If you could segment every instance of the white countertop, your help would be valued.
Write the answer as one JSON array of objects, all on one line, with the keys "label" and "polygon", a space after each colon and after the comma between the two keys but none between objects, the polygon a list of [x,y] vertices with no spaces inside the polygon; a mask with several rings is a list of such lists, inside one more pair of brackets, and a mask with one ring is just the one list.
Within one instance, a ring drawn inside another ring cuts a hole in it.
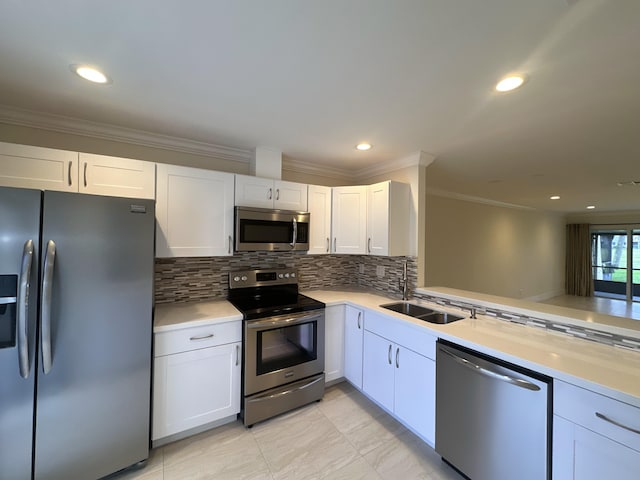
[{"label": "white countertop", "polygon": [[[597,343],[546,330],[499,320],[485,315],[478,315],[477,319],[466,318],[448,325],[430,324],[380,307],[379,305],[395,301],[383,296],[354,290],[314,290],[300,292],[328,305],[351,304],[376,311],[388,317],[390,321],[401,321],[420,329],[426,329],[437,336],[475,350],[619,400],[640,407],[640,353]],[[203,325],[242,320],[242,314],[226,300],[204,302],[157,305],[155,310],[154,333]],[[442,307],[425,301],[415,300],[410,303],[432,306],[436,310],[462,314],[460,309]],[[479,299],[461,296],[459,291],[449,292],[450,298],[475,303]],[[508,307],[512,311],[513,305],[491,303],[495,308]],[[443,296],[439,290],[429,290],[433,295]],[[568,320],[557,311],[549,314]]]},{"label": "white countertop", "polygon": [[640,338],[640,321],[632,319],[576,309],[539,303],[531,301],[515,299],[444,287],[421,287],[416,290],[420,293],[470,303],[483,307],[505,310],[515,313],[546,320],[557,321],[570,325],[575,325],[616,334]]},{"label": "white countertop", "polygon": [[[476,320],[468,318],[446,325],[430,324],[380,307],[381,304],[393,302],[389,298],[373,294],[354,291],[315,290],[301,292],[330,306],[345,303],[377,311],[389,317],[390,321],[402,321],[413,325],[417,328],[426,329],[439,337],[575,385],[586,388],[636,406],[640,408],[640,353],[626,350],[528,326],[503,321],[480,314]],[[410,301],[417,304],[429,305],[438,310],[461,314],[461,309],[448,308],[422,301]]]},{"label": "white countertop", "polygon": [[241,321],[243,316],[232,304],[225,300],[219,300],[215,301],[211,301],[184,303],[159,304],[155,306],[154,329],[154,333],[169,331],[198,326],[235,321]]}]

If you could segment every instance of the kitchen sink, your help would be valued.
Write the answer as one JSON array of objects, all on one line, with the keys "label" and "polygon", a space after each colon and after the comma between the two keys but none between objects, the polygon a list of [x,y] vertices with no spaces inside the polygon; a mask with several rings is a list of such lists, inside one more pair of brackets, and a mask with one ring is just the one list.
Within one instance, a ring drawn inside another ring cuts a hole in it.
[{"label": "kitchen sink", "polygon": [[448,324],[466,317],[438,311],[417,305],[405,302],[397,302],[388,304],[380,305],[383,308],[407,315],[417,319],[436,324]]},{"label": "kitchen sink", "polygon": [[404,302],[397,302],[395,303],[381,305],[381,307],[400,313],[414,317],[418,317],[423,315],[427,315],[437,313],[433,310],[428,308],[413,304]]}]

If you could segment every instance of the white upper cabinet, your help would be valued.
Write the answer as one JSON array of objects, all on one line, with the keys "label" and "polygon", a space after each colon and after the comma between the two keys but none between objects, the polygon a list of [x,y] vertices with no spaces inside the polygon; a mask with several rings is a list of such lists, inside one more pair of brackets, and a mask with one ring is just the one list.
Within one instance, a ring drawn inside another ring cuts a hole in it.
[{"label": "white upper cabinet", "polygon": [[404,256],[409,254],[409,220],[410,198],[410,185],[392,181],[387,181],[368,186],[367,225],[367,253],[373,255],[396,256]]},{"label": "white upper cabinet", "polygon": [[0,185],[14,187],[73,192],[110,196],[155,199],[155,163],[136,160],[37,147],[4,143],[0,143]]},{"label": "white upper cabinet", "polygon": [[155,199],[155,163],[137,160],[83,153],[79,153],[79,192],[84,193],[135,198]]},{"label": "white upper cabinet", "polygon": [[278,180],[268,179],[245,175],[235,175],[235,206],[241,206],[263,208],[272,208],[285,210],[302,211],[307,211],[307,185],[298,183]]},{"label": "white upper cabinet", "polygon": [[74,192],[78,192],[78,153],[69,151],[5,143],[0,143],[0,186]]},{"label": "white upper cabinet", "polygon": [[333,252],[340,254],[365,254],[367,245],[367,186],[346,186],[344,187],[334,187],[332,194],[333,203],[332,218]]},{"label": "white upper cabinet", "polygon": [[157,188],[156,217],[157,221],[156,240],[156,257],[220,256],[232,255],[234,180],[234,174],[171,165],[157,164]]},{"label": "white upper cabinet", "polygon": [[331,187],[309,185],[308,190],[308,210],[310,214],[309,254],[326,254],[330,253],[331,241],[331,215],[332,191]]}]

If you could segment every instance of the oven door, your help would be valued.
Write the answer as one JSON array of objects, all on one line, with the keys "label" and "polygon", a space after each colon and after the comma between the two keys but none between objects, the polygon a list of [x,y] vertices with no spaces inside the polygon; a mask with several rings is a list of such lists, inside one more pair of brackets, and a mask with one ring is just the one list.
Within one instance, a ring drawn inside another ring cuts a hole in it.
[{"label": "oven door", "polygon": [[241,207],[235,207],[235,251],[285,251],[300,250],[305,251],[309,249],[309,222],[310,214],[306,212],[299,212]]},{"label": "oven door", "polygon": [[324,372],[324,346],[325,336],[324,309],[312,311],[253,320],[245,321],[244,395],[246,396]]}]

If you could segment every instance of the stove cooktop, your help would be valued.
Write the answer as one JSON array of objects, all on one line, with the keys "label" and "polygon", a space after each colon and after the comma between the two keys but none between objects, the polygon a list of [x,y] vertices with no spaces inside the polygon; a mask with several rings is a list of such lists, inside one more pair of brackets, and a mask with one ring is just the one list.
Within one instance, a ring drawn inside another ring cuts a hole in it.
[{"label": "stove cooktop", "polygon": [[292,313],[297,313],[325,308],[325,304],[304,295],[297,293],[284,295],[280,292],[276,292],[262,291],[262,292],[235,298],[230,297],[229,301],[243,313],[245,319],[248,320]]},{"label": "stove cooktop", "polygon": [[325,308],[325,304],[298,293],[297,272],[293,269],[274,269],[270,270],[261,270],[230,272],[229,281],[230,287],[228,300],[243,313],[245,319],[249,320],[299,312],[321,309]]}]

